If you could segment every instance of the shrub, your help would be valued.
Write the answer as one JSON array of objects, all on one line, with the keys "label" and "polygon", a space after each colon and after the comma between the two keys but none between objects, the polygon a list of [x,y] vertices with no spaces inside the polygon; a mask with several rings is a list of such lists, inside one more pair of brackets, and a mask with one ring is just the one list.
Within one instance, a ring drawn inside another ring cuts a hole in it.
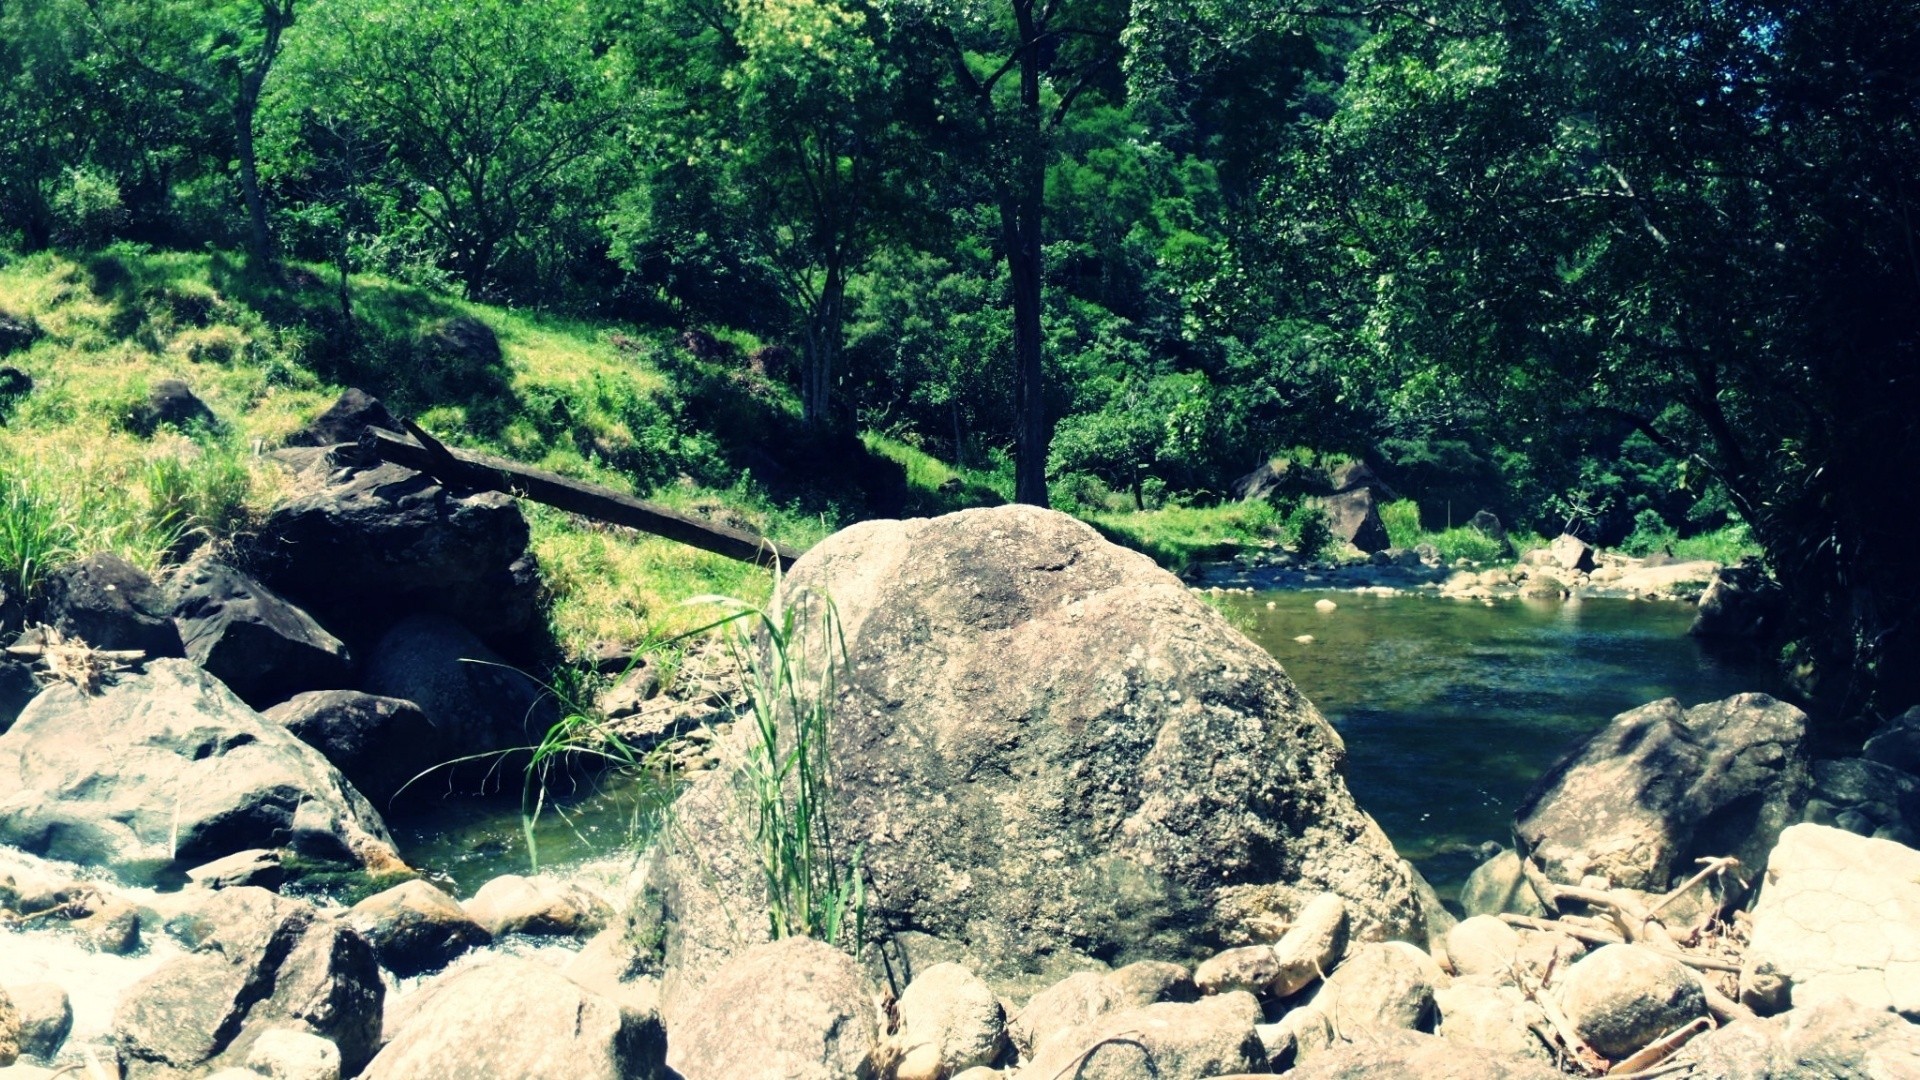
[{"label": "shrub", "polygon": [[1320,557],[1333,542],[1333,533],[1324,513],[1319,506],[1308,502],[1302,502],[1286,513],[1284,520],[1284,529],[1291,538],[1294,552],[1301,559],[1310,560]]}]

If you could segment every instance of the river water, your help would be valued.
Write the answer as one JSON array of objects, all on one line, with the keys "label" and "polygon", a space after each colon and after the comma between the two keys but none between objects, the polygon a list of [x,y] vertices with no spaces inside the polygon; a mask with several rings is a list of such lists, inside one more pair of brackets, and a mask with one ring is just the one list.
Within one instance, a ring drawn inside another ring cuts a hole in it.
[{"label": "river water", "polygon": [[[1472,849],[1488,841],[1511,845],[1511,817],[1533,782],[1576,742],[1619,713],[1658,698],[1675,697],[1688,706],[1746,691],[1778,692],[1777,678],[1755,665],[1719,659],[1685,634],[1695,611],[1688,603],[1616,599],[1463,601],[1416,593],[1387,596],[1349,592],[1223,594],[1213,599],[1229,620],[1278,659],[1302,691],[1341,732],[1348,750],[1347,780],[1360,805],[1375,816],[1402,855],[1416,863],[1444,896],[1452,894],[1478,860]],[[1336,603],[1332,612],[1315,609],[1323,598]]]}]

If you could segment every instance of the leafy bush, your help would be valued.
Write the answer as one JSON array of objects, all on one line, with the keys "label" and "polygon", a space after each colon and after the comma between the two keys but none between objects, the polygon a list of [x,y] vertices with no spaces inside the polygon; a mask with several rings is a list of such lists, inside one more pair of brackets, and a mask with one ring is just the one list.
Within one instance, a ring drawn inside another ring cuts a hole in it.
[{"label": "leafy bush", "polygon": [[1284,531],[1290,537],[1294,552],[1300,559],[1311,560],[1320,557],[1333,542],[1333,533],[1324,513],[1319,506],[1309,502],[1302,502],[1286,513],[1283,524]]},{"label": "leafy bush", "polygon": [[1411,548],[1424,541],[1426,536],[1421,527],[1421,509],[1418,503],[1407,499],[1381,504],[1377,510],[1388,534],[1391,546],[1398,548]]}]

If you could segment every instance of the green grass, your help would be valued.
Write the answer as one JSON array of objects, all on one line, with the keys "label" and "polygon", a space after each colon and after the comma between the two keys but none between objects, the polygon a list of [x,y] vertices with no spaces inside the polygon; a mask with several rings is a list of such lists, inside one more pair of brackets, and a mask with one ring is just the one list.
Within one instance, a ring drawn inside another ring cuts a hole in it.
[{"label": "green grass", "polygon": [[1730,566],[1747,556],[1760,557],[1764,553],[1744,523],[1733,522],[1717,530],[1675,540],[1672,545],[1673,556],[1682,561],[1706,559]]},{"label": "green grass", "polygon": [[1168,507],[1157,510],[1085,514],[1084,519],[1109,540],[1147,554],[1166,569],[1179,573],[1197,562],[1229,558],[1246,548],[1290,539],[1283,535],[1280,516],[1269,502],[1259,501],[1249,503],[1231,502],[1209,507]]},{"label": "green grass", "polygon": [[1380,505],[1379,511],[1393,548],[1412,548],[1424,543],[1433,545],[1439,553],[1442,563],[1449,565],[1462,558],[1484,565],[1511,562],[1515,551],[1521,550],[1518,536],[1512,548],[1469,527],[1461,526],[1438,531],[1428,531],[1421,528],[1421,509],[1413,499],[1401,499]]},{"label": "green grass", "polygon": [[1012,477],[1003,471],[989,471],[957,468],[905,442],[874,432],[866,432],[862,438],[869,451],[899,463],[906,472],[909,494],[906,512],[909,516],[934,516],[968,508],[1003,504],[1012,500]]}]

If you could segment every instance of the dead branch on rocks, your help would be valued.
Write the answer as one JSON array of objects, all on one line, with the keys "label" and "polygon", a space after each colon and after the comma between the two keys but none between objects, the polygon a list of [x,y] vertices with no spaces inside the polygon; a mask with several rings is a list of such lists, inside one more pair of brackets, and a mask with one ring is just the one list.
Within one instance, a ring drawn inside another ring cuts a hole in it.
[{"label": "dead branch on rocks", "polygon": [[1700,1017],[1661,1037],[1614,1065],[1608,1076],[1623,1076],[1639,1074],[1658,1064],[1677,1050],[1693,1037],[1709,1029],[1712,1023],[1705,1017]]},{"label": "dead branch on rocks", "polygon": [[1550,1025],[1556,1041],[1564,1053],[1568,1064],[1579,1076],[1596,1077],[1604,1075],[1608,1067],[1606,1059],[1591,1048],[1577,1032],[1573,1024],[1549,994],[1544,992],[1544,983],[1536,983],[1516,968],[1511,971],[1518,987],[1524,995],[1538,1007]]},{"label": "dead branch on rocks", "polygon": [[95,648],[79,638],[65,635],[55,627],[42,625],[30,629],[22,637],[33,639],[5,647],[5,654],[41,665],[35,673],[42,683],[69,682],[87,693],[95,692],[107,675],[127,670],[145,659],[147,654],[140,650],[104,650]]}]

